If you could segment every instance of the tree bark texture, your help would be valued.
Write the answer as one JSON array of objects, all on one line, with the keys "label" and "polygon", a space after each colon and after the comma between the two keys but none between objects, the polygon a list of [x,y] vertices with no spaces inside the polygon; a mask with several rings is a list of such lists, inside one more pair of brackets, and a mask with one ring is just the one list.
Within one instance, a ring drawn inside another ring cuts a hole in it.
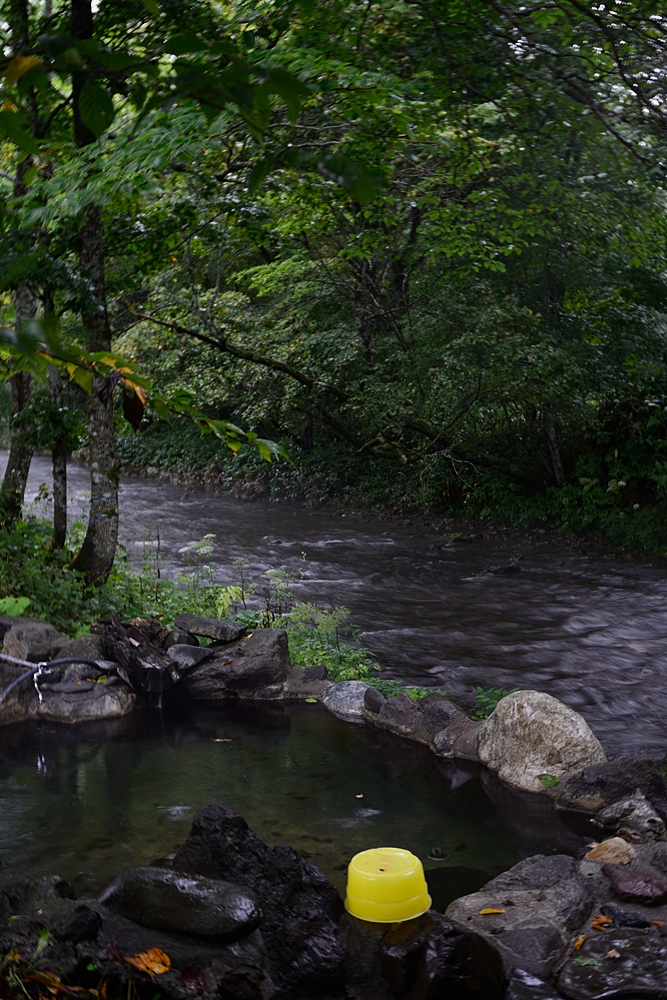
[{"label": "tree bark texture", "polygon": [[[106,578],[113,564],[118,538],[118,470],[115,455],[115,440],[113,422],[113,385],[97,374],[93,379],[88,422],[88,444],[91,481],[91,494],[89,520],[83,544],[73,563],[73,568],[84,573],[90,582]],[[89,350],[94,352],[110,349],[110,333],[106,303],[103,217],[101,207],[92,203],[86,207],[85,219],[78,235],[80,269],[89,282],[89,298],[82,311],[83,324],[87,332]],[[93,18],[90,0],[71,0],[70,30],[74,38],[91,39],[93,32]],[[86,78],[74,73],[72,95],[73,103],[74,140],[79,148],[95,142],[95,137],[82,121],[79,110],[79,97]]]}]

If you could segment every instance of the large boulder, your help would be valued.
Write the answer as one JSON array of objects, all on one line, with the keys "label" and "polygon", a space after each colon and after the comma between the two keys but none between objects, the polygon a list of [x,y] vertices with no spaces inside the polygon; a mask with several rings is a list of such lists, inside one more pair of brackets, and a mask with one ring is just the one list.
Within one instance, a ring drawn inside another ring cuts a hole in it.
[{"label": "large boulder", "polygon": [[4,634],[2,649],[4,653],[15,658],[35,663],[53,659],[64,646],[68,643],[68,639],[60,633],[50,623],[38,620],[24,619],[13,624]]},{"label": "large boulder", "polygon": [[197,636],[203,637],[222,642],[232,642],[242,637],[247,631],[247,627],[241,623],[233,621],[214,619],[188,613],[184,613],[177,616],[175,620],[175,626]]},{"label": "large boulder", "polygon": [[105,659],[101,636],[88,633],[66,643],[58,650],[58,658],[75,657],[79,656],[86,660],[97,661]]},{"label": "large boulder", "polygon": [[42,701],[35,706],[34,717],[54,722],[75,723],[100,719],[115,718],[127,715],[137,707],[137,696],[117,677],[111,677],[108,681],[100,683],[70,682],[42,686]]},{"label": "large boulder", "polygon": [[210,805],[197,812],[189,835],[174,858],[173,867],[175,871],[234,882],[251,888],[259,898],[264,915],[261,931],[268,952],[273,978],[279,983],[285,997],[320,997],[342,993],[343,950],[338,937],[338,924],[343,908],[338,893],[319,870],[299,856],[293,848],[283,845],[271,849],[249,828],[242,816],[221,805]]},{"label": "large boulder", "polygon": [[638,791],[644,795],[663,820],[667,820],[667,787],[653,760],[649,758],[638,757],[585,767],[556,788],[555,808],[592,816],[609,806],[633,796]]},{"label": "large boulder", "polygon": [[281,697],[290,667],[287,633],[280,629],[259,629],[250,635],[215,651],[212,658],[190,670],[181,681],[194,699],[219,699],[233,695],[243,698],[269,700]]},{"label": "large boulder", "polygon": [[502,699],[488,719],[483,723],[479,732],[478,754],[480,761],[513,786],[532,792],[545,792],[545,786],[541,779],[563,781],[584,767],[606,763],[606,755],[601,745],[581,716],[557,699],[543,692],[527,690],[513,693]]},{"label": "large boulder", "polygon": [[372,687],[365,695],[363,717],[373,725],[407,739],[414,740],[428,746],[441,756],[459,756],[477,758],[475,743],[475,750],[463,749],[463,741],[480,727],[446,697],[438,692],[433,692],[420,699],[412,699],[405,691],[386,699]]},{"label": "large boulder", "polygon": [[321,700],[328,709],[336,715],[349,721],[363,722],[363,715],[365,694],[369,686],[366,682],[356,680],[348,680],[329,685],[322,693]]},{"label": "large boulder", "polygon": [[262,913],[256,896],[249,888],[225,881],[197,876],[191,876],[161,868],[148,866],[129,869],[119,875],[100,897],[100,902],[131,920],[143,926],[215,940],[234,940],[248,934],[260,924]]}]

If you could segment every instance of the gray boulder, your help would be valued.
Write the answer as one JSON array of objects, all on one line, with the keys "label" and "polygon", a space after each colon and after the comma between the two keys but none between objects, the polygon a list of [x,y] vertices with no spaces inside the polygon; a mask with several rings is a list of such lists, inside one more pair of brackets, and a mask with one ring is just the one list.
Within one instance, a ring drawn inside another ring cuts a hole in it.
[{"label": "gray boulder", "polygon": [[182,613],[175,620],[175,626],[191,633],[195,636],[200,636],[223,642],[232,642],[242,637],[247,630],[246,626],[239,622],[213,619],[187,613]]},{"label": "gray boulder", "polygon": [[454,756],[477,759],[476,745],[471,738],[473,733],[477,733],[479,725],[471,720],[446,697],[436,691],[420,699],[412,699],[405,691],[386,699],[377,689],[369,688],[365,696],[363,713],[366,721],[377,727],[428,746],[441,756]]},{"label": "gray boulder", "polygon": [[89,634],[81,636],[64,644],[58,651],[58,658],[80,656],[84,659],[89,660],[96,661],[104,659],[104,653],[101,638],[97,635]]},{"label": "gray boulder", "polygon": [[166,651],[173,646],[179,644],[184,645],[199,646],[199,641],[194,634],[185,629],[177,627],[171,630],[163,641],[163,647]]},{"label": "gray boulder", "polygon": [[284,697],[289,700],[302,700],[308,698],[315,698],[319,700],[322,694],[332,683],[328,676],[324,667],[318,665],[310,668],[288,668],[284,691]]},{"label": "gray boulder", "polygon": [[47,622],[29,619],[25,619],[12,625],[4,635],[2,650],[7,655],[34,663],[50,660],[58,654],[59,650],[70,641]]},{"label": "gray boulder", "polygon": [[489,718],[483,722],[479,732],[478,756],[480,761],[511,785],[532,792],[546,792],[539,776],[546,775],[563,781],[586,766],[606,763],[606,754],[582,717],[557,699],[543,692],[527,690],[512,693],[501,700]]},{"label": "gray boulder", "polygon": [[182,644],[178,643],[167,647],[167,654],[169,658],[176,666],[179,670],[184,672],[210,659],[214,656],[214,651],[207,647],[194,646],[190,644]]},{"label": "gray boulder", "polygon": [[235,940],[248,934],[261,923],[262,913],[255,893],[246,887],[231,882],[146,866],[127,870],[116,878],[100,897],[101,903],[142,926],[216,940]]},{"label": "gray boulder", "polygon": [[133,711],[137,705],[136,695],[116,677],[111,677],[108,682],[87,684],[86,682],[70,683],[66,682],[43,688],[43,699],[41,703],[35,698],[36,704],[32,702],[35,714],[28,716],[56,722],[74,723],[125,716]]},{"label": "gray boulder", "polygon": [[559,784],[556,790],[555,803],[557,809],[589,815],[594,815],[609,805],[632,796],[638,790],[642,792],[663,820],[667,820],[667,787],[653,760],[639,757],[590,766],[572,776],[564,783]]},{"label": "gray boulder", "polygon": [[616,829],[621,826],[628,828],[642,834],[650,834],[656,836],[664,836],[666,832],[666,826],[664,822],[641,791],[636,791],[633,795],[606,807],[596,814],[595,822],[602,827]]},{"label": "gray boulder", "polygon": [[194,668],[183,678],[182,683],[195,699],[220,699],[232,695],[247,699],[272,700],[282,696],[290,666],[287,636],[282,629],[258,629],[249,636],[230,644],[222,649],[214,649],[212,658]]},{"label": "gray boulder", "polygon": [[353,680],[351,681],[344,681],[328,686],[321,695],[321,700],[330,711],[342,718],[359,722],[363,722],[364,706],[364,697],[369,685],[362,681]]}]

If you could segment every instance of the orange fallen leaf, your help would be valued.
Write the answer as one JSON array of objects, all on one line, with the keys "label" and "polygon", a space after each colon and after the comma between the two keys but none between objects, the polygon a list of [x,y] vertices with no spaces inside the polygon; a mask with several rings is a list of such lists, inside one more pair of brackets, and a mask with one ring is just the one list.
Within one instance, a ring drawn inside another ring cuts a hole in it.
[{"label": "orange fallen leaf", "polygon": [[659,920],[652,920],[651,919],[650,924],[659,927],[664,926],[664,922]]},{"label": "orange fallen leaf", "polygon": [[21,955],[14,950],[10,950],[7,954],[7,961],[10,962],[15,963],[21,960]]},{"label": "orange fallen leaf", "polygon": [[151,976],[164,974],[171,968],[171,961],[168,955],[158,948],[154,948],[130,957],[125,957],[125,961],[142,971],[146,972]]},{"label": "orange fallen leaf", "polygon": [[485,915],[502,914],[506,911],[504,909],[492,908],[486,908],[479,911],[480,915]]},{"label": "orange fallen leaf", "polygon": [[621,957],[620,952],[616,949],[611,949],[607,952],[606,957],[610,959],[617,959]]},{"label": "orange fallen leaf", "polygon": [[574,943],[574,950],[579,951],[583,945],[587,937],[587,934],[581,934]]},{"label": "orange fallen leaf", "polygon": [[604,931],[609,929],[608,925],[613,924],[613,919],[602,914],[598,914],[591,919],[592,926],[595,930]]},{"label": "orange fallen leaf", "polygon": [[40,970],[26,975],[25,978],[39,983],[45,986],[50,993],[57,995],[66,989],[60,978],[56,975],[47,971]]}]

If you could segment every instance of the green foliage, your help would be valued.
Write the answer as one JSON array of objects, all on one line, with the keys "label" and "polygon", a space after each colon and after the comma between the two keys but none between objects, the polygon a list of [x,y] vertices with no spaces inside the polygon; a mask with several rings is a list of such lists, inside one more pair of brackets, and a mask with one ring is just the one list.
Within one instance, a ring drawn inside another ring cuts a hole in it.
[{"label": "green foliage", "polygon": [[477,687],[474,692],[474,696],[475,708],[470,717],[476,721],[481,721],[489,717],[497,706],[500,700],[518,689],[516,688],[510,690],[499,688],[493,688],[485,689],[481,687]]},{"label": "green foliage", "polygon": [[449,695],[449,692],[441,688],[426,688],[418,686],[405,686],[401,680],[391,680],[375,677],[369,677],[368,683],[379,690],[386,698],[391,698],[403,693],[408,695],[413,700],[417,701],[431,694],[437,693],[444,697]]},{"label": "green foliage", "polygon": [[546,774],[537,775],[543,787],[548,788],[554,787],[558,784],[559,780],[557,776],[544,773]]},{"label": "green foliage", "polygon": [[31,603],[30,599],[25,597],[9,597],[0,598],[0,614],[15,616],[23,615]]}]

